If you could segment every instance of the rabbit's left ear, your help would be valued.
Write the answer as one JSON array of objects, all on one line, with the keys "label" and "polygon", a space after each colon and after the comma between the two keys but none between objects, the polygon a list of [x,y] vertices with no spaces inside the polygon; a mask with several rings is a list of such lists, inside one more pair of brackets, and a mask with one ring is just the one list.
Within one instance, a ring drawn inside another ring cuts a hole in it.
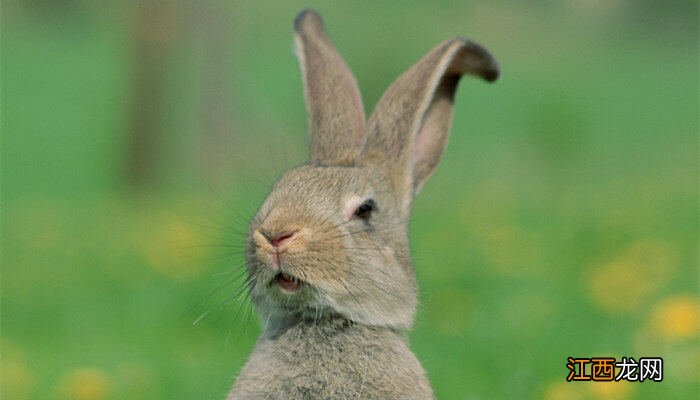
[{"label": "rabbit's left ear", "polygon": [[312,10],[301,11],[295,20],[297,54],[301,70],[304,87],[304,95],[307,108],[310,139],[310,157],[312,163],[336,165],[352,165],[361,149],[365,138],[365,115],[359,90],[355,78],[326,34],[320,16]]},{"label": "rabbit's left ear", "polygon": [[459,79],[464,74],[476,75],[487,81],[495,81],[500,73],[496,62],[487,50],[472,42],[458,38],[441,43],[397,79],[387,90],[379,101],[368,121],[368,134],[362,156],[363,162],[372,164],[387,171],[390,175],[394,192],[409,204],[433,172],[439,161],[447,143],[452,119],[454,97]]}]

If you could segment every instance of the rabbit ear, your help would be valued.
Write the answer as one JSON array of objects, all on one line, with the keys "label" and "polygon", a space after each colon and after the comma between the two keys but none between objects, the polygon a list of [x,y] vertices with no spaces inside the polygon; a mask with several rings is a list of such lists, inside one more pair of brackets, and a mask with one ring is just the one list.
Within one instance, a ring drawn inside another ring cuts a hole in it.
[{"label": "rabbit ear", "polygon": [[459,79],[464,74],[476,75],[489,82],[497,79],[499,72],[496,62],[486,49],[461,37],[441,43],[396,80],[380,99],[368,122],[368,134],[362,156],[365,163],[380,164],[390,172],[395,191],[408,192],[399,194],[407,198],[408,205],[434,171],[446,145],[452,119],[454,96]]},{"label": "rabbit ear", "polygon": [[325,164],[353,164],[364,143],[365,135],[365,117],[360,93],[355,78],[326,34],[320,16],[313,11],[307,10],[302,12],[296,17],[295,22],[297,54],[301,70],[304,87],[304,95],[307,107],[310,138],[310,154],[311,162]]}]

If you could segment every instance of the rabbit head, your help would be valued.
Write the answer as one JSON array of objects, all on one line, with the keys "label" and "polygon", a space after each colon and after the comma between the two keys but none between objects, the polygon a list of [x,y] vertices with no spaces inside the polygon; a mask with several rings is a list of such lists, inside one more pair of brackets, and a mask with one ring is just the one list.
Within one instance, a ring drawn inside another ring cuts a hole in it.
[{"label": "rabbit head", "polygon": [[312,11],[304,11],[295,20],[297,54],[302,74],[310,137],[310,163],[287,172],[280,178],[252,221],[246,246],[251,296],[266,324],[338,315],[354,322],[403,330],[412,324],[417,301],[417,289],[409,252],[408,225],[412,201],[433,172],[447,143],[452,117],[454,96],[460,76],[468,73],[492,82],[498,75],[498,65],[488,52],[478,45],[461,38],[449,40],[437,46],[394,82],[380,99],[372,115],[366,121],[360,94],[355,79],[326,34],[320,17]]}]

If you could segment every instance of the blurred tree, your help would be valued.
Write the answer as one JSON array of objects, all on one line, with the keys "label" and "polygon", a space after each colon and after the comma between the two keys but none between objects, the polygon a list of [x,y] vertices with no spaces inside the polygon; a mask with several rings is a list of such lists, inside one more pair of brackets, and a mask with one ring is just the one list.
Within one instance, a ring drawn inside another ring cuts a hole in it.
[{"label": "blurred tree", "polygon": [[[176,63],[175,54],[195,50],[196,70],[186,69],[186,76],[177,76],[196,85],[185,84],[185,95],[196,98],[197,120],[189,134],[196,135],[199,142],[197,158],[201,171],[209,182],[217,182],[225,168],[228,144],[232,137],[231,101],[229,79],[231,74],[230,55],[232,32],[231,14],[220,0],[208,0],[192,5],[179,1],[167,1],[155,0],[144,3],[140,2],[133,3],[133,27],[131,32],[134,49],[133,72],[132,111],[127,166],[127,180],[133,187],[157,185],[167,171],[162,171],[167,144],[173,142],[164,131],[165,119],[172,117],[165,91],[170,84],[168,80]],[[187,141],[176,141],[178,146],[186,146]],[[179,170],[173,166],[167,172],[172,173]]]},{"label": "blurred tree", "polygon": [[199,121],[197,125],[200,142],[199,159],[201,170],[208,182],[217,183],[230,172],[228,168],[229,150],[232,140],[234,140],[232,112],[233,108],[230,83],[233,69],[231,62],[232,58],[231,54],[233,33],[231,29],[234,25],[232,13],[218,0],[208,0],[200,3],[196,15],[194,30],[199,36],[201,47],[202,68],[198,71],[201,80],[199,102]]},{"label": "blurred tree", "polygon": [[126,166],[127,182],[133,186],[149,186],[155,183],[160,175],[158,169],[163,148],[162,144],[164,136],[162,121],[166,70],[169,64],[169,57],[175,42],[182,30],[182,11],[178,2],[153,0],[144,2],[134,2],[131,16],[133,24],[130,32],[134,49],[132,79],[132,109]]}]

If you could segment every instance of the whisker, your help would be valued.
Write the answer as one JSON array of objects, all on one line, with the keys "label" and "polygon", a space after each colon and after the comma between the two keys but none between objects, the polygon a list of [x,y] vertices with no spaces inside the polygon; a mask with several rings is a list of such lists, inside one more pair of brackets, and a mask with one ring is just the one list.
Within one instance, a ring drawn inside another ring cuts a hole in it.
[{"label": "whisker", "polygon": [[208,310],[206,311],[196,319],[195,320],[193,323],[193,325],[196,325],[205,317],[212,311],[210,310]]},{"label": "whisker", "polygon": [[333,279],[338,282],[344,287],[347,292],[353,299],[357,305],[361,307],[361,305],[357,298],[354,294],[348,287],[342,279],[336,278],[337,279]]},{"label": "whisker", "polygon": [[391,296],[397,299],[402,300],[403,298],[388,290],[380,283],[368,276],[369,275],[358,274],[354,271],[348,271],[349,274],[363,279],[370,283],[371,284],[378,289]]}]

